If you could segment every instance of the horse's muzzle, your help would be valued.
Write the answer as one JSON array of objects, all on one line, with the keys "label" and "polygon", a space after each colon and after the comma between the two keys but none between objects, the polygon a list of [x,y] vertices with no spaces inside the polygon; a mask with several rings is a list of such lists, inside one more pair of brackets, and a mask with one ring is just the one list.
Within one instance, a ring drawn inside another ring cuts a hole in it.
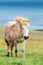
[{"label": "horse's muzzle", "polygon": [[24,38],[26,41],[29,37],[30,36],[24,36]]}]

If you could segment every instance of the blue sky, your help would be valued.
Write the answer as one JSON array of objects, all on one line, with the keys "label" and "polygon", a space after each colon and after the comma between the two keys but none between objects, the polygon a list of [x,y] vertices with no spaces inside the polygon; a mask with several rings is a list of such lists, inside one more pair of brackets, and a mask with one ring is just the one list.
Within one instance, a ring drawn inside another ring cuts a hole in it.
[{"label": "blue sky", "polygon": [[14,5],[19,6],[35,6],[33,5],[38,6],[43,6],[43,0],[0,0],[0,6],[6,6],[4,5],[10,6],[8,5],[12,6],[16,6]]},{"label": "blue sky", "polygon": [[[18,15],[19,16],[21,16],[29,18],[31,22],[31,28],[39,28],[40,28],[40,30],[43,23],[43,0],[0,0],[0,25],[3,25],[14,18],[14,17]],[[38,27],[37,23],[38,25],[40,21],[41,22],[42,22],[40,26],[41,27]],[[35,23],[36,25],[37,26],[34,25]],[[21,7],[20,8],[20,6],[21,6]],[[42,26],[42,28],[43,28],[43,27]]]},{"label": "blue sky", "polygon": [[29,1],[33,2],[31,1],[36,2],[43,2],[43,0],[4,0],[0,0],[0,2],[10,2],[8,1],[12,2],[13,1],[13,2],[18,1]]}]

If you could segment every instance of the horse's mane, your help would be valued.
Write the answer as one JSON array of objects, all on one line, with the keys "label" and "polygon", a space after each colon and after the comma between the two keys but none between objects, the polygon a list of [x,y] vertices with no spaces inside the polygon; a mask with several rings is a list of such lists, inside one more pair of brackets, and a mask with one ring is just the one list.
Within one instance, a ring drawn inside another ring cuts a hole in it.
[{"label": "horse's mane", "polygon": [[26,18],[22,17],[18,17],[18,15],[15,19],[15,21],[19,22],[23,24],[28,24],[30,21]]}]

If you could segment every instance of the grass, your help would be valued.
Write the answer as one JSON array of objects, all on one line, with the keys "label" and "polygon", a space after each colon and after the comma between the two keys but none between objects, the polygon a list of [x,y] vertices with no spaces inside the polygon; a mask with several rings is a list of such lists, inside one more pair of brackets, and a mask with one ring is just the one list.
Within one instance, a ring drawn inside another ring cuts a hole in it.
[{"label": "grass", "polygon": [[[13,57],[6,57],[7,47],[5,42],[4,41],[3,37],[0,37],[0,65],[43,65],[43,42],[42,38],[43,40],[42,35],[43,33],[41,32],[34,31],[30,31],[30,39],[28,41],[27,39],[25,52],[26,58],[24,60],[22,57],[22,51],[21,53],[22,49],[21,50],[22,45],[20,44],[18,44],[18,57],[17,58]],[[14,54],[14,49],[13,51],[13,56]],[[3,30],[2,28],[1,30]]]},{"label": "grass", "polygon": [[0,27],[0,31],[3,31],[4,28],[2,27]]},{"label": "grass", "polygon": [[[7,48],[6,44],[2,38],[0,38],[0,65],[43,65],[43,41],[36,41],[28,40],[26,44],[26,48],[25,53],[26,51],[25,55],[26,53],[26,58],[24,59],[22,58],[21,45],[22,44],[18,44],[18,51],[19,49],[18,53],[18,57],[17,58],[13,57],[6,57],[6,52]],[[14,55],[14,52],[13,53]]]}]

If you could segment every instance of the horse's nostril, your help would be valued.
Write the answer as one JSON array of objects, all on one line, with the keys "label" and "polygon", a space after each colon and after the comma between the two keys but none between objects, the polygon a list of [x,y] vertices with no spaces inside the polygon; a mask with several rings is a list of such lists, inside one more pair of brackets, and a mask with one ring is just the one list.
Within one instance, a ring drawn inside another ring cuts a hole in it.
[{"label": "horse's nostril", "polygon": [[28,36],[24,36],[24,39],[28,39],[30,37]]}]

